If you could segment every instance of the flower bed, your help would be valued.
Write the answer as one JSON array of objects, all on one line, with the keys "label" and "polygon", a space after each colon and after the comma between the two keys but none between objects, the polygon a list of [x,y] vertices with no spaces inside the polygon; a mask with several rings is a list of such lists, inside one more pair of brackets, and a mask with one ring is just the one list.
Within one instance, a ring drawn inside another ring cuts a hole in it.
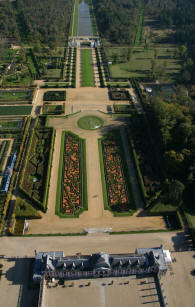
[{"label": "flower bed", "polygon": [[121,212],[130,211],[130,201],[127,184],[126,177],[124,173],[124,167],[120,147],[120,143],[118,137],[116,133],[109,133],[102,141],[102,149],[104,166],[104,170],[106,181],[107,195],[109,208],[114,211]]},{"label": "flower bed", "polygon": [[85,145],[85,141],[70,132],[64,132],[62,135],[61,154],[59,166],[58,186],[57,197],[57,201],[56,212],[59,216],[64,217],[77,217],[83,209],[87,209],[87,199],[86,178],[86,174]]},{"label": "flower bed", "polygon": [[82,175],[81,160],[81,153],[82,149],[81,140],[77,138],[72,135],[67,133],[65,137],[64,147],[64,164],[63,187],[63,192],[61,205],[61,209],[62,213],[73,213],[78,210],[79,210],[82,205],[81,190],[81,179]]}]

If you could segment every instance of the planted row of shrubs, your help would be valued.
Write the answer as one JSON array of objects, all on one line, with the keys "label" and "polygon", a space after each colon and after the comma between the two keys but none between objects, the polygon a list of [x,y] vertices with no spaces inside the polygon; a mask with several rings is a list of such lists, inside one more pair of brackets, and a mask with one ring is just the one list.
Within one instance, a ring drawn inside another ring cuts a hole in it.
[{"label": "planted row of shrubs", "polygon": [[77,55],[77,50],[78,49],[74,48],[73,55],[72,71],[72,79],[71,86],[72,88],[76,88],[76,71]]},{"label": "planted row of shrubs", "polygon": [[105,78],[107,82],[110,80],[110,74],[108,66],[108,61],[103,47],[101,47],[100,50],[101,57],[102,59],[104,72]]},{"label": "planted row of shrubs", "polygon": [[99,77],[100,83],[100,87],[103,87],[101,88],[105,87],[103,74],[102,72],[100,59],[99,55],[98,50],[99,49],[95,48],[96,58],[98,70]]}]

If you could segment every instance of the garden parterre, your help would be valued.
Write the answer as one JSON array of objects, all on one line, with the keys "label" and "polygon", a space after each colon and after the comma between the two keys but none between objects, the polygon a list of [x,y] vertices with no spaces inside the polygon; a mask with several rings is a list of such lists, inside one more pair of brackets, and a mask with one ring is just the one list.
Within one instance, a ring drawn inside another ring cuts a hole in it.
[{"label": "garden parterre", "polygon": [[125,211],[130,211],[130,202],[127,184],[126,179],[124,172],[124,166],[122,158],[120,146],[118,136],[113,132],[104,137],[102,141],[102,150],[103,154],[104,168],[106,180],[107,193],[109,206],[111,210],[120,212]]},{"label": "garden parterre", "polygon": [[51,163],[52,159],[54,138],[55,134],[53,128],[44,128],[40,129],[35,129],[32,134],[24,166],[20,184],[20,190],[27,196],[31,199],[44,211],[46,211],[47,205],[48,188],[50,176]]},{"label": "garden parterre", "polygon": [[63,179],[63,187],[61,205],[61,209],[62,213],[69,214],[75,213],[77,211],[82,207],[82,164],[81,160],[82,150],[82,140],[75,136],[70,133],[65,133],[64,148],[64,156]]}]

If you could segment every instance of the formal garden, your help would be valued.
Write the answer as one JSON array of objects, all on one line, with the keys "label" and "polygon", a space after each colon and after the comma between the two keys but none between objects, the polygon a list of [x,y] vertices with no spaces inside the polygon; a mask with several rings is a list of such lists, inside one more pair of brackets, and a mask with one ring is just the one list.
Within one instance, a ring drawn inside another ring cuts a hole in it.
[{"label": "formal garden", "polygon": [[56,202],[56,213],[61,217],[78,217],[83,210],[87,210],[87,190],[86,167],[86,156],[85,141],[77,136],[70,132],[62,132],[61,148],[58,175],[58,182]]},{"label": "formal garden", "polygon": [[43,97],[43,101],[65,101],[66,99],[66,91],[48,91],[46,92],[45,92]]},{"label": "formal garden", "polygon": [[53,48],[36,46],[34,49],[30,49],[30,55],[32,59],[32,62],[37,72],[37,77],[39,77],[46,80],[59,80],[63,79],[64,63],[65,58],[66,54],[66,48],[60,47]]},{"label": "formal garden", "polygon": [[126,90],[111,90],[113,89],[109,90],[109,97],[111,100],[126,101],[126,100],[129,101],[130,99],[130,95],[128,91]]},{"label": "formal garden", "polygon": [[45,212],[47,209],[47,202],[49,186],[51,169],[54,142],[55,138],[55,131],[51,128],[36,128],[32,133],[27,152],[25,162],[22,173],[20,183],[20,191],[36,204],[39,208]]},{"label": "formal garden", "polygon": [[[31,121],[26,118],[25,117],[22,121],[21,119],[17,120],[16,118],[12,120],[14,121],[3,120],[5,121],[0,121],[0,134],[1,144],[6,144],[1,147],[1,150],[7,151],[8,149],[7,147],[7,139],[12,139],[13,141],[11,151],[12,153],[16,153],[17,158],[15,164],[10,183],[9,188],[7,194],[1,194],[0,192],[0,234],[3,232],[7,215],[7,211],[10,199],[11,199],[12,191],[15,185],[16,175],[15,171],[18,171],[21,161],[21,157],[24,151],[23,149],[26,141],[26,138],[30,123],[30,122]],[[2,125],[3,122],[3,127]],[[1,157],[2,159],[2,154]]]},{"label": "formal garden", "polygon": [[101,139],[99,140],[100,158],[102,178],[103,193],[104,199],[105,209],[111,210],[116,216],[133,214],[135,211],[135,206],[130,184],[129,179],[125,158],[122,147],[120,132],[116,130],[116,131],[111,132]]},{"label": "formal garden", "polygon": [[65,103],[61,104],[57,104],[57,103],[55,104],[47,102],[46,101],[43,105],[43,107],[42,111],[44,115],[60,115],[65,113]]},{"label": "formal garden", "polygon": [[25,89],[21,90],[0,90],[0,105],[4,104],[8,105],[6,104],[30,104],[32,103],[33,93],[33,89]]},{"label": "formal garden", "polygon": [[28,61],[28,57],[26,56],[26,52],[23,48],[18,50],[14,50],[6,47],[1,51],[0,60],[0,72],[1,86],[6,87],[22,87],[31,85],[31,84],[33,77],[32,72],[31,74],[30,64]]}]

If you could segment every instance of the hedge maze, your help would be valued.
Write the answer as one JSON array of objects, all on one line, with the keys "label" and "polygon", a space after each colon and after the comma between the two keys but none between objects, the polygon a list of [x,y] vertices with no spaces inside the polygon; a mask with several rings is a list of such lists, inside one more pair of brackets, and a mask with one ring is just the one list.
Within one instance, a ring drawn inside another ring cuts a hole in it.
[{"label": "hedge maze", "polygon": [[111,132],[101,140],[101,147],[103,160],[105,180],[106,182],[106,187],[108,206],[112,211],[121,212],[126,212],[131,210],[129,209],[134,209],[134,204],[131,200],[131,196],[129,192],[127,175],[125,172],[125,162],[121,150],[122,145],[117,132]]},{"label": "hedge maze", "polygon": [[38,129],[36,128],[33,132],[30,141],[21,178],[20,186],[20,190],[27,196],[34,201],[35,204],[39,206],[41,210],[46,211],[47,207],[47,201],[49,184],[52,159],[55,134],[53,128],[42,128]]},{"label": "hedge maze", "polygon": [[64,132],[62,136],[61,151],[61,155],[59,167],[58,182],[57,200],[56,213],[60,215],[61,217],[65,216],[70,217],[77,217],[87,206],[86,176],[86,169],[85,146],[85,141],[70,132]]}]

